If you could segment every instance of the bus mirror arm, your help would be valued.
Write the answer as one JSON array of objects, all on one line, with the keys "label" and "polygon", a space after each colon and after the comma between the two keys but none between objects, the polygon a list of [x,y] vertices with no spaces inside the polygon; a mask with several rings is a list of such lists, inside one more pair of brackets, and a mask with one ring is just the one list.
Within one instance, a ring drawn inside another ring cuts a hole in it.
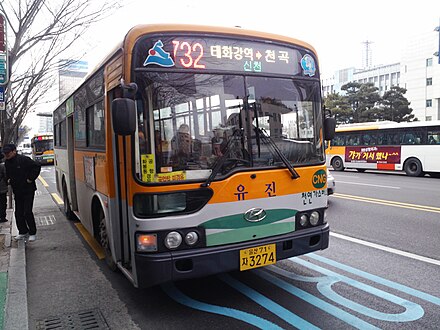
[{"label": "bus mirror arm", "polygon": [[123,79],[121,79],[121,87],[123,92],[123,96],[124,98],[135,99],[138,88],[137,84],[133,82],[128,84],[125,84]]},{"label": "bus mirror arm", "polygon": [[331,110],[325,109],[325,106],[324,109],[324,139],[327,140],[331,140],[335,137],[336,122],[335,118],[332,115]]},{"label": "bus mirror arm", "polygon": [[136,127],[136,117],[135,100],[128,98],[117,98],[112,101],[112,119],[113,127],[115,134],[124,136],[128,136],[134,134]]}]

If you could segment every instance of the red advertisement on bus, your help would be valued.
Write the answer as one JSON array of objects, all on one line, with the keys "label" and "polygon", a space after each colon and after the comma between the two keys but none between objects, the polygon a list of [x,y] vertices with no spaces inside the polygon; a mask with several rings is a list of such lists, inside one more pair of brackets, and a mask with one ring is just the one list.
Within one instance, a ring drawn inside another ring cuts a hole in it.
[{"label": "red advertisement on bus", "polygon": [[348,145],[345,150],[345,162],[368,163],[395,164],[400,163],[401,155],[401,147],[382,146],[373,146],[369,147],[363,146],[352,146],[348,147]]}]

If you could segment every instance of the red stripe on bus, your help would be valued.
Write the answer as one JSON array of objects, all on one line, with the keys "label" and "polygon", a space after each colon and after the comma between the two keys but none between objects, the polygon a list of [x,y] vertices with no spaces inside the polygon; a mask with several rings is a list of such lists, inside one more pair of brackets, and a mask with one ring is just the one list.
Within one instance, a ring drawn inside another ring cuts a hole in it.
[{"label": "red stripe on bus", "polygon": [[377,165],[377,169],[380,170],[395,170],[395,164],[386,164],[380,163],[378,164]]}]

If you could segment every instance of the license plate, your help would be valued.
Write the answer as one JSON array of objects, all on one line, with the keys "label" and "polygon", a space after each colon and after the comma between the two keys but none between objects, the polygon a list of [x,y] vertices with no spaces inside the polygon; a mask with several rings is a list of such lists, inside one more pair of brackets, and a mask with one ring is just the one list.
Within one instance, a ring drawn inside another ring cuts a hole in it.
[{"label": "license plate", "polygon": [[240,250],[240,271],[249,270],[247,269],[252,269],[276,263],[276,244],[271,244],[267,245],[261,246],[245,249]]}]

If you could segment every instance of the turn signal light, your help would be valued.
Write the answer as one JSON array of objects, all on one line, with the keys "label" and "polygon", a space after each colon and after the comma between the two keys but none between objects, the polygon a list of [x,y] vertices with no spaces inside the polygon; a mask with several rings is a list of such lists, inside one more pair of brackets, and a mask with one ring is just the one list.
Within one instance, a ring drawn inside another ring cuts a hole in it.
[{"label": "turn signal light", "polygon": [[155,234],[137,234],[137,251],[142,252],[152,252],[157,251],[157,235]]}]

